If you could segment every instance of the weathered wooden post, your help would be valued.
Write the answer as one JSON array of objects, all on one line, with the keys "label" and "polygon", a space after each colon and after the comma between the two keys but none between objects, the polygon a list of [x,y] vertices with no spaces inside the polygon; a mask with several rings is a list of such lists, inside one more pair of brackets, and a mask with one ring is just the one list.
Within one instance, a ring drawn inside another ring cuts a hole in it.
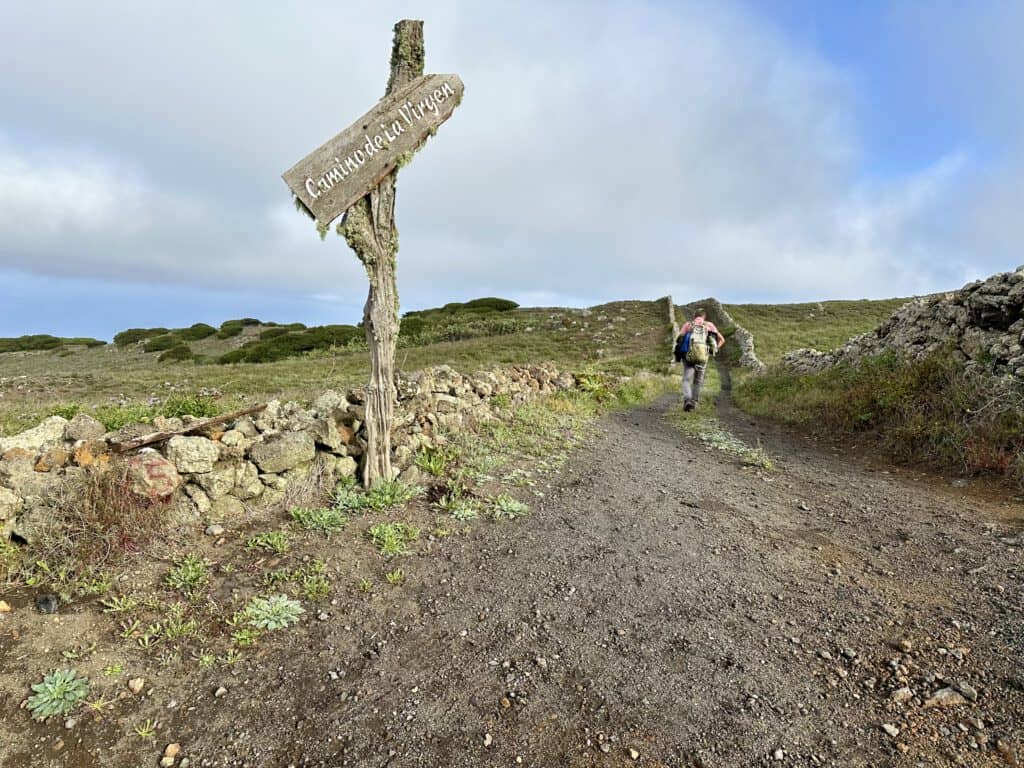
[{"label": "weathered wooden post", "polygon": [[363,481],[367,487],[393,476],[391,465],[391,431],[396,397],[394,364],[399,322],[396,276],[397,233],[394,215],[397,172],[452,113],[461,101],[464,86],[457,75],[424,75],[423,21],[403,20],[395,25],[389,78],[384,98],[369,112],[282,175],[298,201],[315,219],[323,232],[340,215],[345,214],[337,229],[366,268],[370,286],[363,317],[372,364],[366,402],[367,451],[364,458]]}]

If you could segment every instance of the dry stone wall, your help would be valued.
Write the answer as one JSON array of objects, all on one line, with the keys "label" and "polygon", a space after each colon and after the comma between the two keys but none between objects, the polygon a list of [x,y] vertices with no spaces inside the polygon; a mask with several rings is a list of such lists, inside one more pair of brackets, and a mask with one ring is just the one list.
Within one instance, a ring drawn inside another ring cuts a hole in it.
[{"label": "dry stone wall", "polygon": [[[170,513],[184,521],[217,520],[244,513],[248,504],[272,505],[285,499],[286,493],[315,476],[321,482],[331,483],[356,474],[365,446],[365,389],[355,389],[345,392],[325,391],[307,408],[298,403],[271,401],[261,412],[193,434],[181,435],[116,460],[110,446],[126,437],[156,430],[176,431],[203,420],[158,418],[152,425],[138,425],[118,433],[107,433],[100,422],[82,413],[69,420],[55,416],[20,434],[0,439],[0,541],[13,537],[31,542],[42,523],[87,471],[116,467],[123,473],[127,490],[145,499],[167,501]],[[410,483],[421,479],[413,462],[418,450],[433,446],[438,434],[498,417],[497,396],[511,405],[577,386],[576,377],[547,364],[489,370],[466,376],[445,365],[398,377],[398,404],[393,442],[394,464]]]},{"label": "dry stone wall", "polygon": [[999,378],[1020,381],[1024,376],[1024,265],[1015,271],[998,274],[983,281],[973,282],[954,292],[914,300],[903,306],[875,330],[853,338],[840,348],[830,352],[807,349],[796,350],[784,356],[782,364],[802,373],[816,372],[841,363],[855,363],[863,358],[889,352],[917,359],[938,352],[947,352],[966,365],[981,368]]}]

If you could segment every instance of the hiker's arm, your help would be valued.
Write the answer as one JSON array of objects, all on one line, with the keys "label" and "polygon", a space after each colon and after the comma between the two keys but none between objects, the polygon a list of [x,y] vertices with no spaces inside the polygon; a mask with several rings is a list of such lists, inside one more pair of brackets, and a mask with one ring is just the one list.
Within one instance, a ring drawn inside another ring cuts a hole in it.
[{"label": "hiker's arm", "polygon": [[718,339],[718,345],[720,349],[726,342],[726,338],[716,328],[715,333]]}]

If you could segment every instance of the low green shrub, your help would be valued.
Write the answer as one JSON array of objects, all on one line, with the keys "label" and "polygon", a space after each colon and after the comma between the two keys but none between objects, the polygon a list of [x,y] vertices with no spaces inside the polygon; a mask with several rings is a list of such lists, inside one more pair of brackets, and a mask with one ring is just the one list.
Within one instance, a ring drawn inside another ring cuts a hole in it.
[{"label": "low green shrub", "polygon": [[187,328],[177,330],[175,333],[180,339],[186,342],[202,340],[217,333],[219,330],[205,323],[197,323]]},{"label": "low green shrub", "polygon": [[168,333],[170,329],[159,327],[146,329],[142,328],[135,328],[126,330],[119,333],[114,336],[114,344],[119,347],[124,347],[156,336],[160,336]]},{"label": "low green shrub", "polygon": [[251,342],[218,358],[218,363],[225,364],[244,362],[251,363],[273,362],[316,350],[323,350],[340,347],[347,347],[352,344],[362,342],[364,338],[363,329],[349,325],[329,325],[311,328]]},{"label": "low green shrub", "polygon": [[147,353],[166,351],[182,343],[176,333],[172,332],[150,338],[143,346],[143,351]]},{"label": "low green shrub", "polygon": [[103,345],[107,342],[89,338],[65,338],[44,334],[7,338],[0,338],[0,353],[23,351],[43,351],[59,349],[68,346],[84,346],[91,347]]},{"label": "low green shrub", "polygon": [[188,345],[183,343],[180,343],[163,352],[158,357],[158,362],[168,362],[190,360],[194,359],[194,354]]}]

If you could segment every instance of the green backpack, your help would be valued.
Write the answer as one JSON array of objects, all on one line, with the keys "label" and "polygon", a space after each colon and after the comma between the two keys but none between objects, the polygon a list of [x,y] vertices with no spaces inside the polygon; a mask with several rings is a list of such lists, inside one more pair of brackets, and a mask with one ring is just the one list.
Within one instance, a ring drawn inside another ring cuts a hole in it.
[{"label": "green backpack", "polygon": [[703,364],[707,363],[709,356],[708,329],[706,324],[693,324],[690,333],[690,342],[689,349],[686,355],[686,362],[693,364]]}]

